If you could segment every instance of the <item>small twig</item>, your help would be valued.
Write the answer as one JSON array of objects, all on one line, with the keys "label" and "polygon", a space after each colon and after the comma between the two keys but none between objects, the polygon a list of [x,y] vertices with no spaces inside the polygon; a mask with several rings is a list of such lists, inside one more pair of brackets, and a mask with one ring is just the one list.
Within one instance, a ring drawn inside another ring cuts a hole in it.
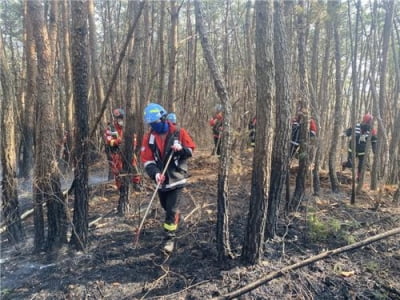
[{"label": "small twig", "polygon": [[165,298],[172,298],[170,297],[175,296],[188,290],[205,283],[210,282],[210,280],[205,280],[200,282],[199,282],[195,284],[191,285],[187,287],[182,290],[166,295],[152,297],[152,299]]},{"label": "small twig", "polygon": [[169,272],[163,265],[159,265],[159,266],[165,273],[161,276],[151,283],[151,287],[149,289],[140,299],[144,299],[156,286],[156,284],[167,276]]},{"label": "small twig", "polygon": [[89,228],[90,227],[97,223],[102,219],[110,215],[114,212],[116,212],[116,208],[113,208],[112,210],[101,216],[97,218],[88,224]]},{"label": "small twig", "polygon": [[96,286],[101,296],[104,298],[104,295],[101,289],[97,284]]},{"label": "small twig", "polygon": [[193,195],[189,192],[188,193],[188,194],[194,205],[194,206],[198,207],[198,205],[194,199]]},{"label": "small twig", "polygon": [[196,211],[201,208],[202,209],[209,206],[215,205],[215,203],[210,203],[212,204],[207,204],[202,206],[198,206],[191,211],[184,219],[185,222],[195,211]]}]

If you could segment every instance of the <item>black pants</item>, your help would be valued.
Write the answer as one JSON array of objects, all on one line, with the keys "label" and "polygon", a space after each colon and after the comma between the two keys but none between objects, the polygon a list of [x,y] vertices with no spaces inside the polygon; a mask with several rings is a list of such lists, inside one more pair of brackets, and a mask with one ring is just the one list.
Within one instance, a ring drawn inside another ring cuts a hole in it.
[{"label": "black pants", "polygon": [[175,234],[179,220],[179,212],[178,208],[181,196],[182,188],[178,188],[173,190],[167,191],[158,191],[160,203],[166,213],[165,217],[165,221],[163,226],[166,231],[171,235]]},{"label": "black pants", "polygon": [[220,155],[221,153],[221,138],[219,137],[214,136],[214,152],[216,155]]},{"label": "black pants", "polygon": [[[362,154],[356,153],[356,158],[358,158],[358,174],[362,173],[361,172],[364,161],[364,156],[366,155]],[[349,168],[352,168],[353,164],[352,159],[352,152],[349,151],[348,154],[348,160],[345,166]]]}]

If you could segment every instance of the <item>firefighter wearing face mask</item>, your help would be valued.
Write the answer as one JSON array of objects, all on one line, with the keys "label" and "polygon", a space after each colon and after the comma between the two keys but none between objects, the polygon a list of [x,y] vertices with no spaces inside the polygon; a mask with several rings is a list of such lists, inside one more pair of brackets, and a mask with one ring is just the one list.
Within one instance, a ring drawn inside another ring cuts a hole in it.
[{"label": "firefighter wearing face mask", "polygon": [[[111,170],[114,175],[117,188],[120,189],[122,182],[120,175],[119,177],[121,171],[123,167],[123,159],[122,154],[120,150],[120,146],[123,141],[123,130],[125,111],[121,108],[117,108],[113,110],[113,115],[114,121],[108,124],[105,130],[104,134],[104,138],[110,166]],[[133,187],[137,190],[141,190],[141,178],[139,174],[135,173],[132,178]],[[137,172],[137,160],[135,156],[132,160],[133,172]],[[136,146],[136,136],[133,140],[133,145],[135,149]]]},{"label": "firefighter wearing face mask", "polygon": [[160,203],[165,212],[165,220],[163,226],[165,233],[165,238],[164,251],[169,253],[173,251],[175,243],[175,236],[179,221],[179,205],[182,195],[182,188],[187,184],[188,170],[187,160],[191,157],[195,148],[195,144],[189,134],[184,128],[180,128],[167,119],[167,111],[161,106],[155,103],[151,103],[144,109],[144,122],[149,125],[150,131],[145,134],[143,139],[141,151],[141,160],[144,166],[146,173],[159,185],[158,194]]}]

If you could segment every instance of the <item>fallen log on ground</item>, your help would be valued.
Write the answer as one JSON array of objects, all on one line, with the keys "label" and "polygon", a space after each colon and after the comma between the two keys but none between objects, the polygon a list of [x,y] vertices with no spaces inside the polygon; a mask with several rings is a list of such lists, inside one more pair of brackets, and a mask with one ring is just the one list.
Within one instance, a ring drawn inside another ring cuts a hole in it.
[{"label": "fallen log on ground", "polygon": [[400,234],[400,227],[399,227],[371,237],[370,237],[359,242],[354,243],[346,246],[323,252],[315,256],[313,256],[305,260],[289,266],[283,268],[277,271],[271,273],[241,288],[221,296],[216,297],[211,299],[219,300],[226,299],[232,299],[240,296],[251,291],[264,284],[275,279],[283,276],[290,272],[290,271],[298,269],[302,267],[331,256],[335,255],[352,250],[368,245],[372,243],[397,234]]}]

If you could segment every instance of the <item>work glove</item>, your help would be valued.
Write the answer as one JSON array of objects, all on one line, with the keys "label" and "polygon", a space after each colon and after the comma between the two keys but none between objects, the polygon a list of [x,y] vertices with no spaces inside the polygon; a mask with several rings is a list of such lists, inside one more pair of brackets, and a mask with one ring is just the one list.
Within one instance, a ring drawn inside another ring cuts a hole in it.
[{"label": "work glove", "polygon": [[156,183],[159,184],[163,184],[165,180],[165,175],[161,174],[162,173],[157,173],[155,176]]},{"label": "work glove", "polygon": [[175,140],[173,146],[172,144],[171,148],[174,152],[178,152],[182,150],[183,148],[181,144],[180,144],[178,140]]},{"label": "work glove", "polygon": [[366,141],[366,135],[361,135],[359,140],[360,142],[361,143],[365,143]]}]

